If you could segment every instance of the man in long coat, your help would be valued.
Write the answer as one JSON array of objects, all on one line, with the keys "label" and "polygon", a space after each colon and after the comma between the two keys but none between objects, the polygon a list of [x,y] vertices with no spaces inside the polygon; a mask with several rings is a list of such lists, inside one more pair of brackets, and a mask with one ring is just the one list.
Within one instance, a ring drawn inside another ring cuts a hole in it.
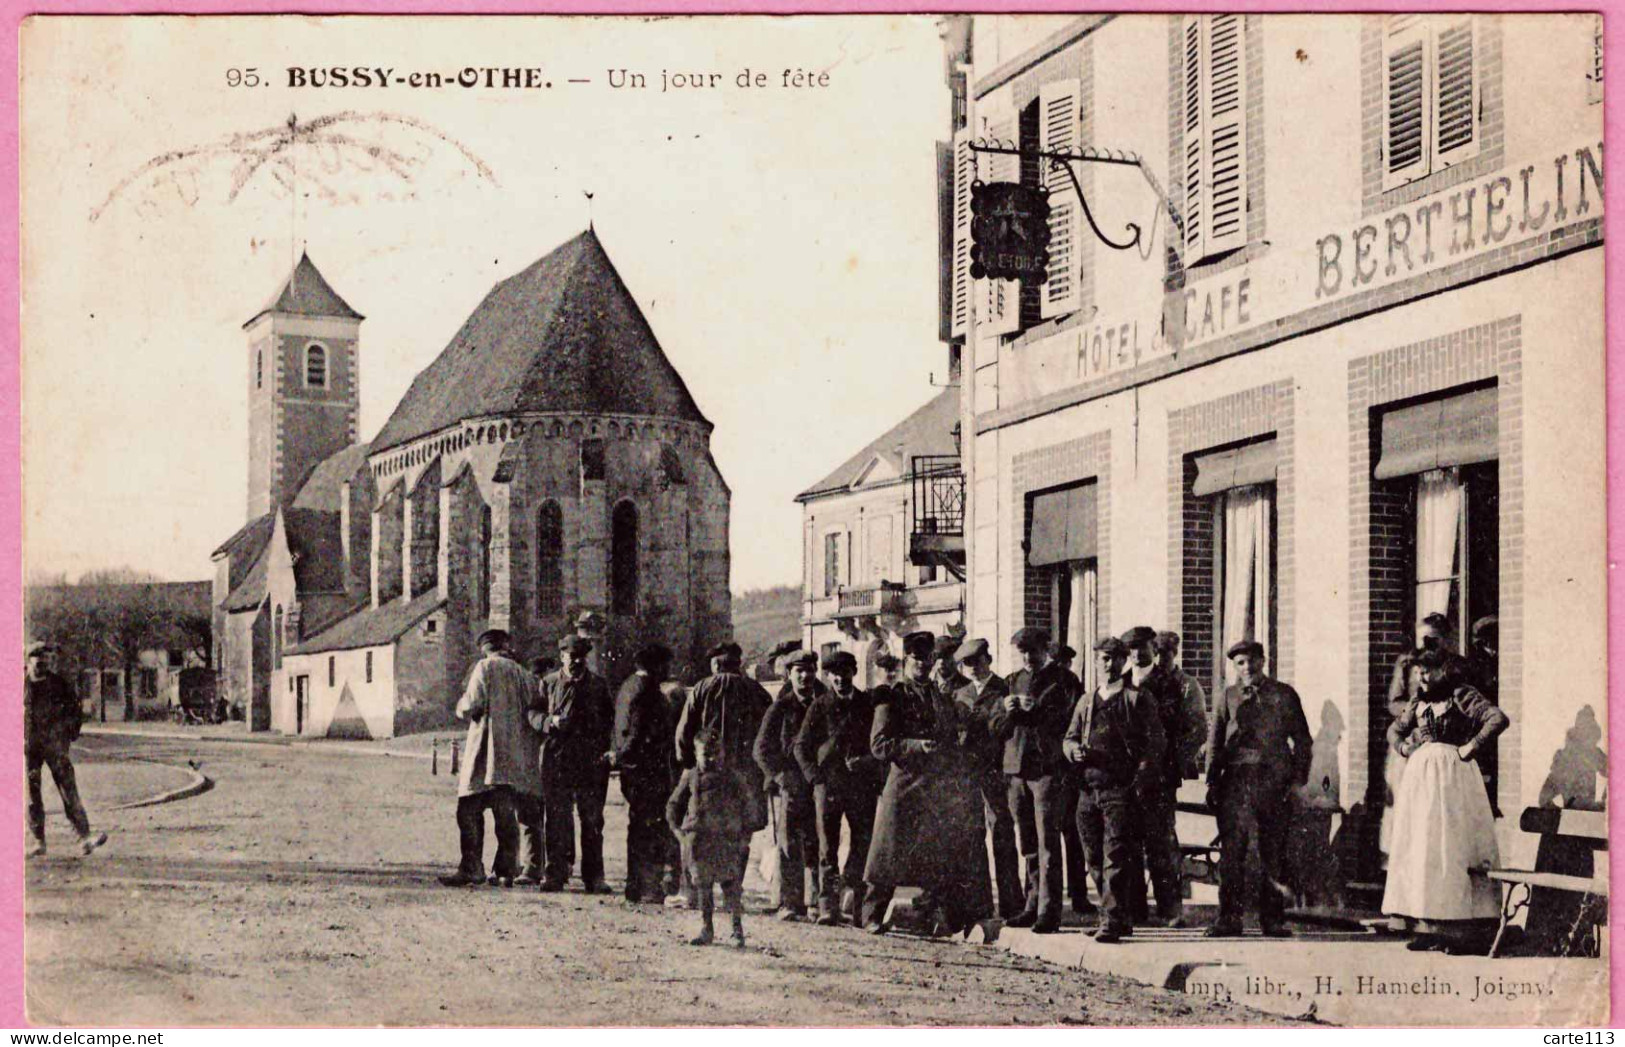
[{"label": "man in long coat", "polygon": [[[735,785],[732,801],[742,805],[743,830],[751,834],[766,826],[768,819],[761,773],[753,758],[753,745],[771,700],[763,687],[741,674],[742,651],[736,643],[728,642],[717,645],[710,653],[714,672],[694,686],[679,720],[675,740],[677,764],[684,769],[696,767],[702,754],[709,771],[725,773]],[[722,795],[723,789],[699,789],[696,803],[703,804],[709,796]],[[703,822],[706,812],[697,812]]]},{"label": "man in long coat", "polygon": [[614,702],[606,682],[587,667],[587,656],[593,647],[587,638],[573,634],[564,636],[558,644],[563,668],[545,677],[529,711],[530,723],[541,734],[540,765],[543,802],[545,810],[546,872],[541,891],[562,891],[575,862],[575,815],[579,815],[581,826],[581,877],[586,893],[608,893],[603,861],[603,810],[608,788],[610,738],[613,728]]},{"label": "man in long coat", "polygon": [[467,755],[459,776],[457,815],[462,859],[456,874],[439,878],[445,886],[472,886],[486,883],[483,860],[484,812],[490,810],[498,845],[490,883],[510,887],[518,870],[518,829],[514,801],[516,794],[538,792],[536,738],[526,719],[526,708],[535,692],[535,678],[508,653],[509,637],[503,630],[487,630],[477,639],[483,656],[471,671],[463,694],[455,708],[456,717],[469,723],[465,746]]},{"label": "man in long coat", "polygon": [[77,789],[75,772],[70,757],[70,745],[79,736],[83,717],[80,703],[70,684],[53,669],[57,646],[47,642],[36,642],[28,648],[24,687],[25,755],[28,789],[28,824],[33,839],[27,854],[31,857],[46,854],[44,803],[42,795],[43,768],[49,768],[61,798],[66,816],[80,839],[81,852],[87,855],[107,841],[106,833],[93,833]]},{"label": "man in long coat", "polygon": [[674,786],[672,741],[675,725],[662,689],[673,656],[669,648],[654,643],[641,649],[633,656],[637,669],[621,686],[616,699],[611,765],[619,770],[620,788],[628,807],[626,900],[662,902],[666,896],[662,881],[676,845],[665,819],[666,802]]},{"label": "man in long coat", "polygon": [[763,772],[771,798],[776,840],[779,856],[779,903],[777,917],[785,921],[801,920],[807,915],[807,875],[811,872],[815,895],[817,885],[818,849],[817,824],[813,789],[796,760],[792,749],[811,705],[828,690],[817,679],[817,654],[805,650],[786,660],[788,679],[763,718],[753,748],[753,757]]},{"label": "man in long coat", "polygon": [[[876,806],[885,771],[870,750],[874,710],[874,698],[853,686],[858,663],[850,652],[834,651],[823,656],[822,666],[833,686],[814,699],[793,744],[793,752],[806,780],[812,783],[818,833],[819,865],[819,925],[839,924],[840,898],[843,886],[853,891],[852,915],[861,922],[865,892],[863,873],[869,849]],[[843,818],[849,834],[848,856],[843,867],[838,859]]]},{"label": "man in long coat", "polygon": [[1292,687],[1263,675],[1264,649],[1260,642],[1245,640],[1232,645],[1226,653],[1239,678],[1215,702],[1209,729],[1208,801],[1217,813],[1221,839],[1219,918],[1206,932],[1211,937],[1240,936],[1245,908],[1246,859],[1249,842],[1257,840],[1261,877],[1256,891],[1263,934],[1270,937],[1288,937],[1280,888],[1281,865],[1290,818],[1292,788],[1307,781],[1313,742],[1298,694]]},{"label": "man in long coat", "polygon": [[929,678],[933,646],[932,633],[916,632],[904,639],[904,676],[876,709],[871,737],[871,753],[889,765],[887,781],[878,804],[865,875],[868,887],[864,922],[870,933],[884,933],[884,914],[898,885],[920,885],[939,904],[949,933],[965,929],[989,908],[984,824],[974,768],[964,744],[968,715],[952,698],[941,697]]}]

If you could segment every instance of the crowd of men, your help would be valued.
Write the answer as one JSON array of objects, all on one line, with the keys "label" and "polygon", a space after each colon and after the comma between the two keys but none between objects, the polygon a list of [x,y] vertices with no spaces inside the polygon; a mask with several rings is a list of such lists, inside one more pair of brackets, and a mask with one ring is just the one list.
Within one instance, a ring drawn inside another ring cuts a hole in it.
[{"label": "crowd of men", "polygon": [[[1226,651],[1236,679],[1209,707],[1201,688],[1178,664],[1179,636],[1141,626],[1093,644],[1100,684],[1088,693],[1070,664],[1077,653],[1033,627],[1011,637],[1022,667],[1005,679],[993,673],[989,642],[912,633],[903,639],[901,660],[884,653],[874,663],[884,678],[867,692],[854,686],[859,664],[849,652],[795,653],[785,663],[787,679],[775,697],[741,672],[741,648],[728,642],[710,651],[711,672],[688,692],[667,682],[673,655],[659,644],[644,647],[617,695],[589,666],[590,641],[574,634],[559,641],[560,666],[539,665],[540,678],[510,657],[506,633],[489,630],[456,712],[471,725],[457,804],[463,863],[446,885],[534,885],[544,892],[562,890],[576,865],[575,820],[580,819],[580,877],[587,892],[604,893],[603,806],[614,769],[628,808],[626,899],[693,906],[703,913],[698,945],[712,941],[712,885],[720,885],[732,913],[734,944],[743,944],[740,892],[752,834],[770,826],[776,851],[778,918],[836,925],[845,919],[882,934],[895,888],[914,885],[935,929],[952,934],[990,915],[1041,934],[1059,929],[1066,899],[1079,916],[1097,915],[1087,884],[1101,900],[1096,940],[1115,943],[1148,921],[1184,926],[1182,860],[1173,824],[1180,782],[1203,775],[1221,833],[1220,912],[1208,935],[1237,936],[1251,895],[1265,936],[1286,936],[1280,870],[1292,789],[1307,779],[1312,742],[1300,700],[1291,687],[1265,676],[1263,645],[1246,639]],[[494,816],[498,846],[490,878],[482,862],[486,810]],[[1256,848],[1260,866],[1249,891],[1246,855]]]}]

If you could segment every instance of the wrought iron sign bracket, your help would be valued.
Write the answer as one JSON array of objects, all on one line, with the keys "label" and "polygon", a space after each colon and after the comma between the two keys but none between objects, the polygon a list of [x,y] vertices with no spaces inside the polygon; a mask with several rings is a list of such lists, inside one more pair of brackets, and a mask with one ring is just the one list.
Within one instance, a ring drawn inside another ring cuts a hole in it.
[{"label": "wrought iron sign bracket", "polygon": [[1100,163],[1134,167],[1140,171],[1158,198],[1158,206],[1167,208],[1170,216],[1183,237],[1183,223],[1173,210],[1155,177],[1138,154],[1127,151],[1102,150],[1087,147],[1066,151],[1022,149],[1016,144],[995,139],[975,139],[968,144],[974,154],[1008,155],[1048,163],[1052,171],[1065,171],[1077,196],[1084,216],[1097,238],[1112,249],[1122,251],[1140,246],[1142,227],[1133,221],[1124,224],[1129,237],[1126,241],[1116,241],[1106,235],[1096,221],[1073,167],[1074,162]]}]

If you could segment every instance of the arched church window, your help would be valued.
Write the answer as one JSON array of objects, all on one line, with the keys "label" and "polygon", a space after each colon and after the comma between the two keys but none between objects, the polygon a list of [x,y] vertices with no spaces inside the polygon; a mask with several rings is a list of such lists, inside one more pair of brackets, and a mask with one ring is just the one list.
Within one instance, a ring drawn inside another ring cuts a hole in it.
[{"label": "arched church window", "polygon": [[280,669],[282,665],[282,655],[284,640],[283,634],[284,626],[284,613],[281,605],[277,605],[274,614],[272,638],[273,650],[273,669]]},{"label": "arched church window", "polygon": [[638,589],[638,515],[635,506],[628,500],[616,505],[612,515],[611,561],[612,611],[618,614],[631,615],[636,613]]},{"label": "arched church window", "polygon": [[313,343],[307,346],[306,351],[305,370],[306,386],[313,388],[326,388],[328,375],[326,350],[322,345]]},{"label": "arched church window", "polygon": [[479,588],[480,614],[481,618],[489,618],[491,612],[492,562],[492,549],[493,531],[492,514],[489,506],[482,506],[481,513],[480,548],[480,565]]},{"label": "arched church window", "polygon": [[538,610],[541,615],[556,615],[562,612],[564,600],[562,562],[563,544],[562,511],[557,501],[547,500],[538,511],[536,543]]}]

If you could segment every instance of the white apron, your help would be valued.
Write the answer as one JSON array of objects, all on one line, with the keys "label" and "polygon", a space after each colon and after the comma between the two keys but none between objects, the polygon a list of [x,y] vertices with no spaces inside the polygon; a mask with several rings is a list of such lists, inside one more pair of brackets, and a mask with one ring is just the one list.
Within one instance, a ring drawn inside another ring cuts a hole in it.
[{"label": "white apron", "polygon": [[1382,905],[1382,913],[1432,921],[1497,918],[1500,911],[1498,890],[1483,872],[1497,864],[1498,852],[1493,816],[1476,761],[1462,761],[1455,746],[1437,742],[1425,744],[1408,758],[1394,804],[1386,885]]}]

